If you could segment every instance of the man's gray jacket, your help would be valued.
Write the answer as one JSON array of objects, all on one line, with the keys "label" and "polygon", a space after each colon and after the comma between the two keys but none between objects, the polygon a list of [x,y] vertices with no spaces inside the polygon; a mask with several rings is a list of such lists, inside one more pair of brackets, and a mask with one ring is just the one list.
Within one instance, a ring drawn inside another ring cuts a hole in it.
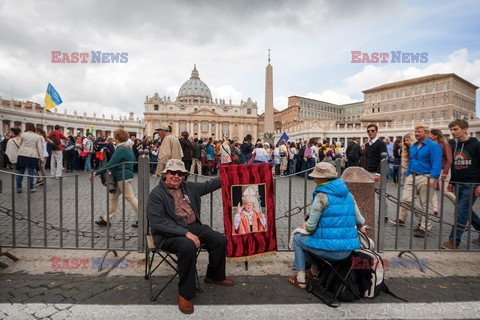
[{"label": "man's gray jacket", "polygon": [[[175,214],[175,208],[174,199],[171,193],[162,180],[152,191],[149,196],[147,206],[147,213],[150,221],[151,231],[156,247],[161,248],[166,237],[184,237],[189,230],[185,221],[180,217]],[[186,199],[190,204],[195,214],[197,220],[200,224],[201,197],[214,191],[221,187],[220,177],[203,182],[182,182],[180,186]]]}]

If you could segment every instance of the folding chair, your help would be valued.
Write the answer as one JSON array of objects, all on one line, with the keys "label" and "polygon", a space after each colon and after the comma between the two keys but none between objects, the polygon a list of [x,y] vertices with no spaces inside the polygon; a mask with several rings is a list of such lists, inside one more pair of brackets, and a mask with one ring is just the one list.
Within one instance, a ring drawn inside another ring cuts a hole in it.
[{"label": "folding chair", "polygon": [[[146,234],[146,256],[145,275],[145,279],[149,281],[151,301],[156,301],[158,297],[168,286],[174,279],[178,274],[177,263],[177,259],[175,258],[175,254],[167,251],[156,248],[154,242],[153,238],[150,234]],[[153,290],[153,274],[164,262],[172,268],[175,273],[160,290],[155,296]],[[198,293],[204,292],[201,287],[197,270],[195,268],[196,289]],[[153,263],[154,263],[155,255],[159,255],[160,261],[152,270]],[[202,249],[206,249],[206,246],[202,244],[197,250],[196,255],[197,259]],[[147,231],[149,227],[147,222]]]},{"label": "folding chair", "polygon": [[313,263],[315,263],[318,267],[318,272],[312,279],[308,280],[307,291],[311,293],[324,302],[327,306],[336,308],[341,305],[341,301],[353,301],[356,299],[360,299],[359,293],[354,289],[355,283],[350,277],[352,270],[352,262],[351,255],[344,259],[340,260],[327,260],[308,252],[307,253]]}]

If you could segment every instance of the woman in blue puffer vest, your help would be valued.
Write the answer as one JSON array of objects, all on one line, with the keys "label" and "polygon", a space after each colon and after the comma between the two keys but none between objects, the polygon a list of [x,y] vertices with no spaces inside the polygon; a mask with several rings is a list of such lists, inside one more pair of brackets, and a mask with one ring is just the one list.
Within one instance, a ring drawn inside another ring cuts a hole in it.
[{"label": "woman in blue puffer vest", "polygon": [[[288,279],[291,284],[302,289],[306,287],[305,275],[306,255],[307,251],[326,260],[341,260],[349,257],[353,250],[360,248],[357,229],[365,233],[364,224],[365,220],[359,211],[358,207],[352,195],[349,191],[343,179],[337,177],[337,173],[334,166],[326,162],[322,162],[317,164],[313,171],[309,176],[314,178],[316,187],[313,193],[313,202],[308,220],[302,224],[301,233],[296,233],[293,239],[293,247],[295,255],[294,267],[297,271],[297,275],[292,275]],[[316,270],[312,270],[312,274],[316,274]]]}]

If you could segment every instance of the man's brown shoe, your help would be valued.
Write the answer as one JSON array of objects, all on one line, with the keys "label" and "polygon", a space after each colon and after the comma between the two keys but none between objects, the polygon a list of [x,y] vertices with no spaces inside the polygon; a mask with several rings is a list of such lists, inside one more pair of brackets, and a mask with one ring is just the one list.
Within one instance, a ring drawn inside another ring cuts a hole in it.
[{"label": "man's brown shoe", "polygon": [[480,234],[478,238],[473,240],[472,242],[475,244],[480,245]]},{"label": "man's brown shoe", "polygon": [[418,230],[413,233],[414,237],[420,238],[424,238],[426,236],[426,232],[425,231],[420,229],[421,230]]},{"label": "man's brown shoe", "polygon": [[398,224],[400,226],[405,226],[405,221],[400,219],[395,219],[397,220],[392,221],[392,224],[396,225]]},{"label": "man's brown shoe", "polygon": [[180,295],[178,295],[178,306],[180,311],[185,314],[190,314],[194,312],[194,310],[193,303],[189,300],[187,300]]},{"label": "man's brown shoe", "polygon": [[448,250],[452,250],[454,249],[454,245],[453,240],[448,240],[443,243],[442,242],[441,248],[444,249]]},{"label": "man's brown shoe", "polygon": [[215,280],[211,278],[207,277],[205,277],[204,280],[205,283],[212,283],[223,286],[234,286],[234,281],[232,278],[228,277],[227,277],[223,280]]}]

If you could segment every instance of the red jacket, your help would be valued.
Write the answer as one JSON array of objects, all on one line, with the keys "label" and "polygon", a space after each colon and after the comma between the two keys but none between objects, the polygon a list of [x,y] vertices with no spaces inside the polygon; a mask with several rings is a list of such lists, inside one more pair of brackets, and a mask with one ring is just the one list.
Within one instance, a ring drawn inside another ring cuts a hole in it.
[{"label": "red jacket", "polygon": [[[63,146],[61,140],[61,139],[66,140],[68,139],[59,131],[52,131],[49,135],[48,137],[51,139],[53,138],[57,141],[58,147],[58,149],[54,151],[61,151],[63,150]],[[53,137],[54,136],[56,137]]]}]

